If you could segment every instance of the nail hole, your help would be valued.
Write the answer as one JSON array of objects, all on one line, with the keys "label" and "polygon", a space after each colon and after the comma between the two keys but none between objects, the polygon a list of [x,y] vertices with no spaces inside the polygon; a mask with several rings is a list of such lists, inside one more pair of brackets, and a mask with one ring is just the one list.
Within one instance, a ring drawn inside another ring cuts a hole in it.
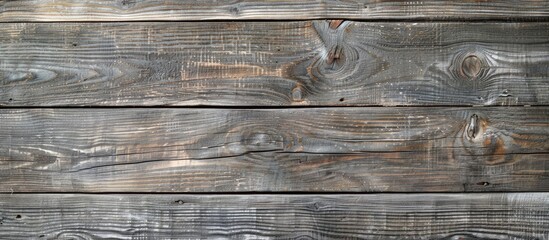
[{"label": "nail hole", "polygon": [[40,235],[39,238],[44,238],[46,236],[44,235]]},{"label": "nail hole", "polygon": [[78,46],[78,44],[76,43],[72,43],[73,48],[74,47]]},{"label": "nail hole", "polygon": [[22,216],[21,215],[17,215],[16,218],[16,219],[20,219]]},{"label": "nail hole", "polygon": [[9,101],[13,101],[13,99],[11,98],[9,98]]},{"label": "nail hole", "polygon": [[489,186],[491,184],[488,182],[478,182],[477,185],[485,186]]},{"label": "nail hole", "polygon": [[506,89],[505,88],[499,96],[502,97],[508,97],[513,96],[508,92],[510,91]]},{"label": "nail hole", "polygon": [[339,101],[342,102],[346,99],[343,98],[340,98]]}]

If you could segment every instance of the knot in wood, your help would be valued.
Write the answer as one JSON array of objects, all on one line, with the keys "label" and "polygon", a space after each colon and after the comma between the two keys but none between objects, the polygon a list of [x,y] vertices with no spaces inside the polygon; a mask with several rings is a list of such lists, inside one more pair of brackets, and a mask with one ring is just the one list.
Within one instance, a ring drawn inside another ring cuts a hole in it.
[{"label": "knot in wood", "polygon": [[479,123],[479,119],[478,115],[474,114],[470,117],[470,119],[466,129],[467,133],[467,136],[471,139],[473,139],[477,137],[479,133],[480,129]]},{"label": "knot in wood", "polygon": [[245,147],[249,150],[259,150],[276,149],[280,148],[283,141],[283,139],[281,135],[273,129],[256,126],[254,129],[244,130],[242,132],[241,141]]},{"label": "knot in wood", "polygon": [[135,0],[122,0],[120,3],[122,7],[127,9],[128,8],[132,7],[136,4]]},{"label": "knot in wood", "polygon": [[311,204],[307,207],[311,210],[315,211],[319,211],[321,209],[321,205],[319,203],[315,202]]},{"label": "knot in wood", "polygon": [[[341,86],[349,86],[362,81],[363,77],[353,76],[356,74],[363,75],[369,75],[361,69],[359,58],[361,49],[356,47],[355,43],[346,38],[348,35],[347,30],[352,28],[353,24],[345,22],[337,22],[333,23],[330,21],[315,21],[314,26],[324,46],[323,51],[319,51],[319,55],[312,61],[307,69],[311,77],[319,82],[318,86],[324,85],[332,87]],[[333,27],[340,26],[335,30],[330,28],[330,23]]]},{"label": "knot in wood", "polygon": [[301,87],[297,86],[299,87],[295,87],[292,91],[292,100],[298,102],[304,101],[302,100],[303,96],[302,92]]},{"label": "knot in wood", "polygon": [[250,136],[249,135],[249,140],[248,145],[253,145],[258,146],[266,144],[269,144],[273,142],[273,140],[270,135],[269,133],[255,133]]},{"label": "knot in wood", "polygon": [[335,61],[339,60],[342,56],[342,48],[337,45],[333,46],[335,47],[332,47],[328,54],[328,55],[326,60],[328,65],[332,65]]},{"label": "knot in wood", "polygon": [[229,5],[227,9],[230,14],[234,16],[238,16],[240,13],[241,7],[239,3],[237,3]]},{"label": "knot in wood", "polygon": [[465,76],[471,79],[475,79],[480,73],[482,68],[482,62],[478,57],[474,55],[470,55],[463,59],[461,66],[462,71]]}]

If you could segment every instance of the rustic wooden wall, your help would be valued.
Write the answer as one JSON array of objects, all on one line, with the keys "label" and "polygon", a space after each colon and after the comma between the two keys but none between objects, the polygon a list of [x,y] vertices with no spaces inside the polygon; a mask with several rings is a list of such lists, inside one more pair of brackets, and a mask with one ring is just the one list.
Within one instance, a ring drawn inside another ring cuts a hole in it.
[{"label": "rustic wooden wall", "polygon": [[255,0],[0,0],[0,227],[0,239],[448,239],[549,239],[549,0],[527,0],[451,1],[343,0],[263,1]]}]

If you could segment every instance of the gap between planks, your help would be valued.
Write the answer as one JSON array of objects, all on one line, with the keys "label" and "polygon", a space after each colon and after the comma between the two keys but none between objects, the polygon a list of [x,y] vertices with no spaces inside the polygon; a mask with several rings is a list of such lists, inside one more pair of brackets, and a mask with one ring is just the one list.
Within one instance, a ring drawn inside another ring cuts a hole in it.
[{"label": "gap between planks", "polygon": [[238,109],[242,110],[281,109],[325,109],[348,108],[441,108],[439,109],[448,108],[511,108],[509,107],[516,108],[525,107],[523,108],[549,107],[547,104],[535,105],[458,105],[460,104],[452,105],[374,105],[296,105],[274,106],[261,106],[247,105],[237,106],[229,105],[225,106],[219,105],[193,105],[185,106],[163,105],[136,105],[130,106],[126,105],[116,106],[40,106],[0,106],[0,109],[160,109],[164,108],[169,109]]}]

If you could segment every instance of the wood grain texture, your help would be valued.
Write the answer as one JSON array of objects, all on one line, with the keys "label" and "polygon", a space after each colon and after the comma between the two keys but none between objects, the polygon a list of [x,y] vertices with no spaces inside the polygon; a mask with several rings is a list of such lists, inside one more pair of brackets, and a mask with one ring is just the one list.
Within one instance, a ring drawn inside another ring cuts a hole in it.
[{"label": "wood grain texture", "polygon": [[342,195],[146,195],[74,195],[8,194],[0,195],[0,238],[5,239],[404,239],[549,239],[549,193],[499,193],[495,194],[404,194]]},{"label": "wood grain texture", "polygon": [[544,0],[469,0],[465,1],[437,0],[404,1],[398,0],[303,0],[299,1],[287,0],[270,1],[254,0],[98,0],[0,0],[0,22],[59,21],[149,21],[153,20],[174,21],[223,20],[294,20],[335,18],[354,19],[464,19],[499,19],[503,20],[516,19],[546,19],[549,15],[549,2]]},{"label": "wood grain texture", "polygon": [[140,109],[0,109],[0,191],[5,193],[18,192],[238,192],[261,191],[316,191],[435,192],[522,191],[549,191],[549,107],[449,108],[393,108],[303,108],[260,110],[232,109],[158,109],[154,108]]},{"label": "wood grain texture", "polygon": [[549,23],[389,23],[307,21],[303,22],[231,22],[143,23],[51,23],[5,24],[0,30],[0,106],[132,106],[155,105],[277,106],[300,105],[316,106],[339,105],[545,105],[549,104]]}]

